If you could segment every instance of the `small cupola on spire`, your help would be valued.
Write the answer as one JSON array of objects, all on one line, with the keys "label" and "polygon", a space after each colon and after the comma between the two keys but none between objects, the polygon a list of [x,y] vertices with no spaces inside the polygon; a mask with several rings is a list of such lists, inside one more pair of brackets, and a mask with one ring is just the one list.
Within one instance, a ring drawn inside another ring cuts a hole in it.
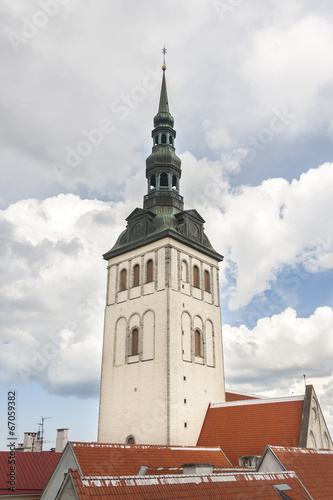
[{"label": "small cupola on spire", "polygon": [[167,211],[173,213],[183,210],[184,207],[183,198],[180,194],[181,162],[180,158],[175,154],[175,142],[176,132],[173,127],[174,123],[174,118],[170,113],[169,108],[165,72],[166,72],[165,57],[166,50],[164,46],[162,53],[164,57],[162,69],[163,73],[160,98],[158,112],[154,118],[154,128],[152,132],[153,143],[152,152],[146,161],[146,176],[148,184],[147,194],[144,198],[144,208],[154,212]]}]

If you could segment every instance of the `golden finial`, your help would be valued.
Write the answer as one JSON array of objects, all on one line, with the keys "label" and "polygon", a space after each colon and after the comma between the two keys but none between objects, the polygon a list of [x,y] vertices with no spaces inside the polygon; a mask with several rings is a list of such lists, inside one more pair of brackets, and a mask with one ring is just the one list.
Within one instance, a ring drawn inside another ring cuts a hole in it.
[{"label": "golden finial", "polygon": [[166,50],[165,45],[162,50],[163,56],[163,63],[162,70],[165,71],[166,69],[165,59],[165,55],[167,51],[167,48]]}]

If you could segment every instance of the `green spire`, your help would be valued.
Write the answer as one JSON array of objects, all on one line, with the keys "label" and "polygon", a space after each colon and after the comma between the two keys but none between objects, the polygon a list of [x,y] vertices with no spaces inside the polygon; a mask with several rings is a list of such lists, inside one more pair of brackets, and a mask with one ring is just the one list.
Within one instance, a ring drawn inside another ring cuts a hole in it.
[{"label": "green spire", "polygon": [[163,71],[163,76],[161,90],[159,106],[158,113],[169,113],[168,98],[166,84],[165,72],[166,68],[164,64],[162,67]]}]

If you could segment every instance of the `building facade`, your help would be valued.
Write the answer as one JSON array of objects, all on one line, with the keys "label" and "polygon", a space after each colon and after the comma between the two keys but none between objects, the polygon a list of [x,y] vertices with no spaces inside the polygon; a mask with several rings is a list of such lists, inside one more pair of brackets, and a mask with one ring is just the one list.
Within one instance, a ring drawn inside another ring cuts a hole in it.
[{"label": "building facade", "polygon": [[107,297],[105,315],[98,434],[98,442],[194,445],[198,438],[208,405],[212,401],[225,401],[222,337],[218,266],[223,257],[215,251],[205,233],[203,219],[196,210],[184,210],[184,201],[180,193],[181,161],[175,152],[175,139],[174,120],[169,110],[165,73],[166,67],[162,65],[163,75],[158,113],[154,118],[152,154],[146,160],[147,193],[144,197],[143,208],[136,208],[127,218],[127,226],[111,249],[103,257],[108,262]]}]

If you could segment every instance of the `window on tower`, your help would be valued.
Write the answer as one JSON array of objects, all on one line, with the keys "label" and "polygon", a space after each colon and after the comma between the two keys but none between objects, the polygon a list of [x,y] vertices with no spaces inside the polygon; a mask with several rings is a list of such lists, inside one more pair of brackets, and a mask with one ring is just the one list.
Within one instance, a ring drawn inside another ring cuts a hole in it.
[{"label": "window on tower", "polygon": [[198,266],[195,265],[193,268],[193,286],[197,288],[199,288],[200,284],[199,274],[199,270]]},{"label": "window on tower", "polygon": [[162,134],[161,138],[161,142],[162,144],[166,144],[167,143],[167,139],[166,134]]},{"label": "window on tower", "polygon": [[158,144],[158,135],[156,135],[154,139],[155,145]]},{"label": "window on tower", "polygon": [[150,178],[150,189],[152,189],[156,188],[156,176],[154,173]]},{"label": "window on tower", "polygon": [[146,282],[152,282],[153,280],[153,260],[151,259],[147,261],[146,278]]},{"label": "window on tower", "polygon": [[140,278],[140,268],[139,264],[137,264],[134,266],[133,273],[133,287],[139,286]]},{"label": "window on tower", "polygon": [[182,276],[182,281],[186,282],[187,284],[188,280],[188,265],[186,261],[184,259],[182,262],[182,270],[181,268]]},{"label": "window on tower", "polygon": [[130,346],[130,355],[138,355],[139,351],[139,332],[138,328],[134,328],[131,333]]},{"label": "window on tower", "polygon": [[171,135],[169,138],[169,141],[172,146],[173,144],[173,139]]},{"label": "window on tower", "polygon": [[177,179],[176,175],[173,175],[172,178],[172,187],[173,189],[177,189]]},{"label": "window on tower", "polygon": [[135,439],[133,435],[131,435],[127,437],[126,440],[126,444],[135,444]]},{"label": "window on tower", "polygon": [[204,284],[205,290],[206,292],[210,292],[210,275],[209,271],[205,270],[204,275]]},{"label": "window on tower", "polygon": [[123,291],[127,289],[127,271],[126,269],[122,269],[120,275],[120,291]]},{"label": "window on tower", "polygon": [[201,347],[201,334],[200,330],[196,329],[195,332],[195,356],[202,356]]},{"label": "window on tower", "polygon": [[168,174],[164,172],[162,172],[160,176],[160,186],[163,187],[168,187]]}]

